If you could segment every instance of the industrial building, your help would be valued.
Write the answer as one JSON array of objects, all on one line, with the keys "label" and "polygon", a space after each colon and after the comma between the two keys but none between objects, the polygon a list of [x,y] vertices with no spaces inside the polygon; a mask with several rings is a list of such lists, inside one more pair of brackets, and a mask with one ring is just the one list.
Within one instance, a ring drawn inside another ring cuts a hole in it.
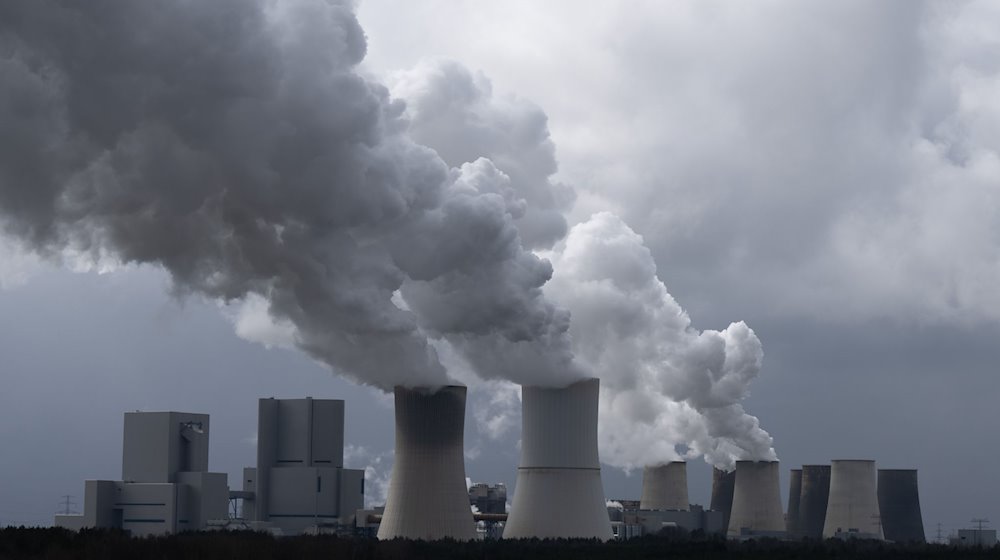
[{"label": "industrial building", "polygon": [[877,487],[875,462],[871,460],[833,460],[831,466],[830,489],[823,533],[823,538],[858,538],[883,540],[883,535],[876,486]]},{"label": "industrial building", "polygon": [[689,509],[689,504],[686,461],[674,461],[665,464],[645,467],[643,473],[640,509],[645,510],[676,510],[685,511]]},{"label": "industrial building", "polygon": [[431,540],[450,538],[458,540],[472,540],[476,538],[476,531],[466,486],[463,448],[466,390],[465,386],[446,386],[438,389],[396,387],[394,392],[395,406],[395,457],[386,504],[377,533],[379,539],[401,538]]},{"label": "industrial building", "polygon": [[307,399],[259,399],[258,407],[257,467],[244,469],[243,492],[233,493],[234,497],[243,498],[243,517],[254,526],[277,529],[280,534],[289,535],[353,527],[355,511],[364,508],[364,470],[344,469],[343,461],[344,441],[344,400]]},{"label": "industrial building", "polygon": [[577,382],[564,388],[522,386],[522,433],[521,458],[511,509],[504,531],[504,538],[595,538],[608,541],[613,536],[603,491],[597,441],[599,380],[595,378]]},{"label": "industrial building", "polygon": [[790,472],[788,505],[786,511],[786,538],[791,539],[795,539],[800,538],[798,526],[800,518],[799,510],[801,498],[802,474],[802,469],[792,469]]},{"label": "industrial building", "polygon": [[920,504],[916,469],[879,469],[877,489],[882,528],[886,539],[895,542],[926,542]]},{"label": "industrial building", "polygon": [[785,520],[782,508],[779,482],[780,474],[778,461],[737,461],[736,466],[732,505],[727,531],[727,537],[741,539],[759,537],[768,537],[785,538]]},{"label": "industrial building", "polygon": [[802,465],[801,485],[795,538],[822,539],[830,489],[830,477],[831,469],[830,465]]},{"label": "industrial building", "polygon": [[124,415],[122,480],[86,480],[85,485],[84,514],[56,515],[55,526],[76,530],[84,528],[116,528],[125,530],[136,536],[162,535],[188,530],[205,529],[210,521],[228,519],[229,494],[226,473],[208,473],[209,437],[209,415],[177,412],[131,412]]},{"label": "industrial building", "polygon": [[728,528],[732,505],[735,486],[735,471],[725,471],[717,468],[713,468],[713,474],[710,509],[714,511],[720,511],[723,515],[723,526]]}]

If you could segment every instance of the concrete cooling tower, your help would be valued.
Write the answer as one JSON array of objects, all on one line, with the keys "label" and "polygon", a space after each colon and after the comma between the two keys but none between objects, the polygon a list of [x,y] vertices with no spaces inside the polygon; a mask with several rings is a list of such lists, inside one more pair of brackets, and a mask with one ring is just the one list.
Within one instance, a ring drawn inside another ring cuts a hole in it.
[{"label": "concrete cooling tower", "polygon": [[521,458],[512,505],[504,531],[503,538],[596,538],[607,541],[613,536],[602,486],[597,441],[599,380],[588,379],[560,389],[522,386],[522,445]]},{"label": "concrete cooling tower", "polygon": [[690,506],[688,492],[686,462],[680,461],[675,461],[662,465],[645,467],[643,471],[642,492],[640,503],[640,510],[675,510],[688,511]]},{"label": "concrete cooling tower", "polygon": [[782,509],[779,478],[780,478],[779,461],[737,461],[731,513],[726,536],[733,538],[756,536],[783,536],[785,531],[784,513]]},{"label": "concrete cooling tower", "polygon": [[871,460],[832,460],[829,498],[823,533],[823,538],[840,537],[849,537],[879,539],[883,539],[876,489],[876,477],[875,462]]},{"label": "concrete cooling tower", "polygon": [[802,473],[802,469],[792,469],[790,472],[789,495],[786,517],[786,529],[787,537],[791,539],[795,539],[799,538],[798,530],[799,520],[799,512],[801,493]]},{"label": "concrete cooling tower", "polygon": [[831,467],[827,465],[806,465],[802,466],[801,485],[796,538],[822,539],[829,496]]},{"label": "concrete cooling tower", "polygon": [[713,511],[718,511],[723,513],[723,529],[727,528],[731,513],[735,483],[735,471],[727,472],[713,467],[713,477],[710,509]]},{"label": "concrete cooling tower", "polygon": [[395,387],[395,459],[385,508],[378,532],[378,539],[404,538],[430,540],[446,538],[469,541],[477,537],[465,481],[463,446],[466,388],[461,386],[447,386],[435,391],[424,388],[414,389]]},{"label": "concrete cooling tower", "polygon": [[892,469],[879,469],[878,474],[877,494],[883,532],[885,539],[896,542],[926,542],[920,506],[916,470]]}]

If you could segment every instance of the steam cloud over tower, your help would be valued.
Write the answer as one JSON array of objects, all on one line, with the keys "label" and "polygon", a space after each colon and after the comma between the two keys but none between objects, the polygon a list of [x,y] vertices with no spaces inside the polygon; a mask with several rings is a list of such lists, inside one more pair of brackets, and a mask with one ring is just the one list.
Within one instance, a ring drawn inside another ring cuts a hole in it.
[{"label": "steam cloud over tower", "polygon": [[431,540],[445,538],[468,540],[475,539],[475,529],[465,482],[463,446],[466,388],[461,386],[446,386],[433,393],[430,389],[395,387],[395,423],[396,427],[395,458],[385,510],[378,532],[378,539],[406,538]]},{"label": "steam cloud over tower", "polygon": [[688,492],[686,462],[680,461],[676,461],[661,465],[644,467],[640,509],[647,510],[688,510],[690,506]]},{"label": "steam cloud over tower", "polygon": [[829,498],[823,534],[823,538],[831,538],[840,533],[851,533],[859,537],[883,539],[880,518],[880,514],[876,491],[876,477],[875,462],[871,460],[832,460]]},{"label": "steam cloud over tower", "polygon": [[612,534],[601,481],[597,439],[599,379],[587,379],[560,389],[526,386],[522,388],[522,454],[512,506],[503,538],[594,538],[609,540]]},{"label": "steam cloud over tower", "polygon": [[798,538],[822,539],[830,488],[830,479],[831,467],[827,465],[804,465],[802,469],[801,490],[799,505]]},{"label": "steam cloud over tower", "polygon": [[885,539],[896,542],[925,542],[925,536],[920,505],[916,470],[908,469],[878,469],[878,502]]},{"label": "steam cloud over tower", "polygon": [[747,534],[765,534],[781,533],[785,532],[785,521],[782,509],[779,482],[779,463],[775,461],[737,461],[736,465],[732,509],[726,536],[737,537]]}]

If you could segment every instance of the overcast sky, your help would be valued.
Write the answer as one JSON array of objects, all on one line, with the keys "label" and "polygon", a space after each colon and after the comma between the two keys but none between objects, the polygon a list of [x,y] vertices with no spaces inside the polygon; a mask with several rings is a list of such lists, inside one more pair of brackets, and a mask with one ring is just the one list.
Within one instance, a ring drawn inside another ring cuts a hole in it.
[{"label": "overcast sky", "polygon": [[[356,11],[368,44],[361,70],[416,107],[427,68],[445,68],[452,61],[469,73],[500,124],[544,114],[559,169],[549,178],[545,149],[507,153],[484,140],[483,150],[539,165],[508,163],[507,175],[544,181],[536,192],[572,193],[534,205],[575,225],[604,210],[616,213],[648,246],[660,279],[697,329],[724,329],[734,321],[746,321],[763,344],[764,362],[743,404],[773,438],[786,489],[788,468],[840,458],[871,458],[884,468],[918,468],[926,534],[966,527],[974,516],[1000,519],[996,417],[1000,345],[1000,8],[990,2],[628,2],[396,2],[363,0]],[[348,466],[372,468],[374,495],[391,465],[392,409],[382,392],[347,382],[296,350],[259,345],[246,311],[197,295],[175,298],[168,275],[157,267],[131,265],[108,272],[40,261],[0,241],[0,477],[0,523],[49,524],[62,494],[72,494],[81,508],[84,479],[120,477],[122,412],[169,409],[211,413],[211,467],[238,483],[242,466],[253,465],[257,398],[311,396],[347,399]],[[510,410],[508,392],[480,389],[467,416],[467,472],[474,481],[514,483],[518,422],[495,414]],[[476,159],[475,145],[452,145],[414,117],[413,136],[434,148],[451,167]],[[607,465],[603,474],[608,498],[638,498],[641,477]],[[689,465],[692,501],[708,503],[710,468],[698,458]],[[528,213],[520,223],[524,238],[542,247],[559,235]]]}]

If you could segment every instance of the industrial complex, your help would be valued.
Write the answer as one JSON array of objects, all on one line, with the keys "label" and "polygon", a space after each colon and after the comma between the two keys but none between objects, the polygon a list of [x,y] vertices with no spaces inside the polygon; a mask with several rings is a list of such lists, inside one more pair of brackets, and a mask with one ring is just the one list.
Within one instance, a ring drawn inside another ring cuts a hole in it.
[{"label": "industrial complex", "polygon": [[[644,467],[640,500],[605,500],[597,441],[599,380],[590,378],[564,388],[522,387],[521,458],[511,504],[505,485],[467,484],[463,451],[466,387],[395,388],[395,458],[385,506],[365,510],[365,471],[344,467],[345,402],[337,399],[259,399],[256,466],[245,468],[240,486],[232,490],[226,473],[209,473],[209,415],[177,412],[127,412],[124,416],[121,480],[86,480],[83,514],[56,515],[55,525],[71,529],[94,527],[119,528],[139,537],[196,530],[253,529],[284,535],[330,533],[367,535],[385,539],[581,538],[602,540],[625,539],[668,531],[697,531],[742,540],[766,537],[790,540],[830,538],[925,542],[916,469],[877,469],[873,460],[834,460],[824,465],[806,465],[790,470],[787,510],[782,506],[778,461],[736,461],[734,471],[713,470],[710,507],[690,503],[686,462],[678,461]],[[959,544],[986,542],[996,535],[968,533]]]}]

